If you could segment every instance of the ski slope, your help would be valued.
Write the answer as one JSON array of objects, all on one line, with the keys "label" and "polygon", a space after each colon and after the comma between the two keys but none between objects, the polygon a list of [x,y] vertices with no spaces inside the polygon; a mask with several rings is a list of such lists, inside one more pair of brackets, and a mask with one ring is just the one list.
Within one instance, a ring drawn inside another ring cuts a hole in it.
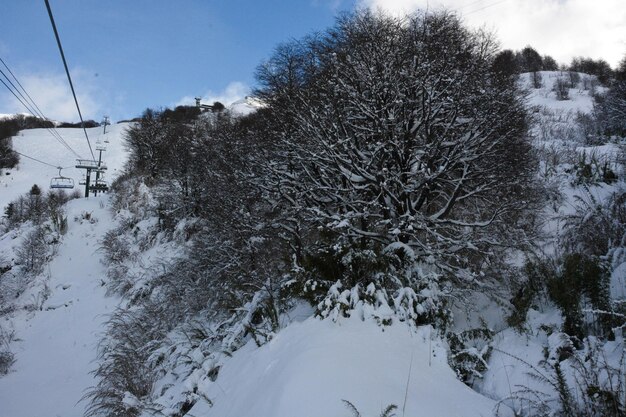
[{"label": "ski slope", "polygon": [[[40,288],[33,288],[23,296],[26,300],[40,306],[39,311],[19,310],[0,319],[0,325],[15,331],[17,341],[10,346],[17,360],[7,376],[0,377],[0,417],[79,417],[83,415],[86,403],[80,401],[87,387],[95,385],[95,381],[89,372],[95,368],[97,345],[106,317],[117,305],[118,299],[106,297],[103,285],[105,271],[100,259],[98,239],[111,227],[111,215],[108,208],[108,195],[102,195],[95,198],[72,200],[66,206],[69,221],[68,230],[58,249],[58,253],[47,267],[42,278],[44,287],[49,289],[50,295],[46,300]],[[92,214],[93,223],[81,218],[86,211]]]},{"label": "ski slope", "polygon": [[[77,157],[63,146],[45,129],[30,129],[21,131],[12,139],[13,149],[23,154],[54,166],[69,167],[62,170],[62,175],[74,179],[76,189],[84,191],[84,186],[79,186],[79,182],[86,170],[74,169]],[[20,156],[20,162],[14,169],[2,170],[0,177],[0,208],[4,209],[7,204],[29,191],[33,184],[37,184],[43,191],[49,189],[50,179],[58,175],[58,169],[24,157]],[[122,135],[129,123],[107,125],[107,133],[103,135],[103,127],[98,127],[87,129],[95,157],[97,158],[96,143],[100,142],[106,146],[106,150],[101,155],[108,169],[103,179],[110,182],[119,174],[126,160],[126,152],[123,145]],[[83,159],[92,159],[83,130],[78,128],[58,128],[57,130],[71,148],[75,150]]]},{"label": "ski slope", "polygon": [[[62,238],[56,254],[43,273],[35,279],[17,301],[23,308],[0,318],[0,326],[15,333],[15,341],[10,345],[16,361],[8,375],[0,377],[0,417],[78,417],[84,414],[86,402],[80,401],[87,387],[95,385],[95,381],[90,373],[95,367],[97,344],[108,314],[117,306],[119,300],[106,297],[104,286],[105,270],[100,261],[99,240],[113,225],[109,205],[109,195],[72,200],[67,205],[68,231]],[[84,187],[78,185],[84,171],[75,169],[75,156],[62,146],[44,129],[23,130],[13,140],[13,147],[16,151],[50,164],[71,167],[62,171],[63,175],[74,179],[77,190],[84,194]],[[44,190],[48,190],[51,177],[58,175],[58,169],[21,156],[17,168],[3,171],[0,177],[0,205],[2,209],[10,202],[29,191],[34,183]],[[107,135],[102,135],[103,127],[87,129],[94,151],[97,142],[108,140],[107,149],[103,154],[103,160],[109,168],[105,178],[109,182],[120,173],[126,157],[122,141],[122,134],[127,124],[107,126]],[[82,129],[57,129],[69,145],[85,158],[89,158],[89,149]],[[13,250],[31,226],[26,225],[18,231],[0,235],[0,256],[12,257]],[[90,213],[91,221],[84,218],[86,213]]]}]

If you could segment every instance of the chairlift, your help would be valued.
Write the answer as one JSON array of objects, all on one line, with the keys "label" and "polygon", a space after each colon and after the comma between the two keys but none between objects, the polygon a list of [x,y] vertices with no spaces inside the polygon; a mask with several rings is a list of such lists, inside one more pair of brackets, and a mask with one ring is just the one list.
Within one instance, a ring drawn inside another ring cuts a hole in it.
[{"label": "chairlift", "polygon": [[99,179],[91,186],[91,190],[105,192],[103,191],[108,191],[109,187],[108,188],[108,184],[106,181]]},{"label": "chairlift", "polygon": [[83,174],[82,178],[79,181],[79,185],[86,185],[86,178],[84,174]]},{"label": "chairlift", "polygon": [[62,176],[61,172],[62,168],[58,167],[59,172],[59,176],[57,177],[53,177],[50,182],[50,188],[53,189],[73,189],[74,187],[74,180],[71,178]]}]

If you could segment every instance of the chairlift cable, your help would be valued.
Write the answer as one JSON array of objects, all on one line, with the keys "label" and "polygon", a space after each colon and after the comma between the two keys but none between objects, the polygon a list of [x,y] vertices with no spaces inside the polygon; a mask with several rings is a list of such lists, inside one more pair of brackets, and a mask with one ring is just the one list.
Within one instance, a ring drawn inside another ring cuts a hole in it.
[{"label": "chairlift cable", "polygon": [[59,49],[66,73],[77,109],[81,123],[89,148],[92,157],[95,161],[95,158],[89,138],[87,133],[82,115],[77,98],[67,63],[61,42],[54,19],[50,5],[48,0],[44,0],[52,26]]},{"label": "chairlift cable", "polygon": [[461,6],[455,9],[458,10],[466,9],[475,5],[479,5],[479,3],[483,3],[488,0],[477,0],[472,2]]},{"label": "chairlift cable", "polygon": [[[8,66],[4,60],[0,57],[0,61],[11,75],[16,82],[22,90],[30,100],[34,107],[38,110],[39,114],[43,116],[43,113],[36,103],[29,94]],[[47,119],[44,115],[44,119],[46,119],[47,121]],[[4,76],[8,79],[8,77]]]},{"label": "chairlift cable", "polygon": [[509,0],[500,0],[495,2],[484,6],[478,9],[473,10],[463,14],[465,16],[478,12],[479,12],[486,9],[503,3]]},{"label": "chairlift cable", "polygon": [[12,151],[24,157],[35,161],[42,164],[52,167],[56,169],[60,169],[58,168],[65,169],[70,168],[73,166],[65,167],[60,167],[60,165],[55,165],[45,162],[41,160],[24,154],[14,150]]},{"label": "chairlift cable", "polygon": [[[24,96],[20,90],[15,86],[11,80],[4,72],[1,68],[0,71],[0,75],[1,73],[4,77],[20,96],[24,101],[22,101],[20,100],[21,103],[26,106],[27,105],[23,102],[25,101],[28,102],[28,100]],[[33,110],[32,109],[27,107],[32,114],[34,115],[38,115],[37,111]],[[6,87],[9,88],[9,87],[5,84]],[[1,61],[1,57],[0,59]]]},{"label": "chairlift cable", "polygon": [[24,103],[20,97],[11,89],[1,77],[0,80],[0,81],[26,109],[34,116],[36,114],[28,105]]},{"label": "chairlift cable", "polygon": [[[28,104],[23,101],[28,102],[20,92],[2,70],[0,68],[0,72],[6,79],[15,89],[15,91],[0,77],[0,82],[7,88],[24,107],[29,113],[35,117],[39,117],[47,121],[49,121],[46,117],[36,111]],[[47,127],[45,129],[60,143],[68,150],[72,152],[75,155],[80,158],[80,155],[73,150],[65,141],[58,132],[54,131]],[[16,91],[22,97],[21,99],[16,93]]]},{"label": "chairlift cable", "polygon": [[[36,115],[47,121],[51,120],[45,116],[43,112],[18,79],[5,61],[0,57],[0,61],[30,101],[27,100],[17,87],[13,84],[8,76],[0,69],[0,71],[4,76],[20,95],[26,101],[34,107],[37,111]],[[58,141],[75,155],[79,158],[82,157],[75,151],[74,151],[56,129],[54,126],[51,128],[46,128],[53,136]]]}]

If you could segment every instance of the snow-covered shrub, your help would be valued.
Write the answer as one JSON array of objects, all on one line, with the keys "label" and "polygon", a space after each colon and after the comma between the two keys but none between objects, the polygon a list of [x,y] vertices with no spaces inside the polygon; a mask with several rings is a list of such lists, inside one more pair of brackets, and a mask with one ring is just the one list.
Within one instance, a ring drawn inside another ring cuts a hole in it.
[{"label": "snow-covered shrub", "polygon": [[42,226],[38,226],[27,233],[19,247],[15,250],[16,256],[15,263],[23,268],[23,270],[33,275],[36,275],[42,272],[44,267],[50,256],[50,243],[48,237],[47,229]]},{"label": "snow-covered shrub", "polygon": [[[396,416],[395,412],[398,408],[398,406],[394,404],[389,404],[382,410],[378,417],[392,417]],[[353,403],[347,400],[343,399],[343,402],[347,408],[352,413],[353,417],[365,417],[361,413]]]},{"label": "snow-covered shrub", "polygon": [[514,309],[508,320],[510,325],[523,328],[528,310],[543,298],[549,300],[559,308],[564,318],[562,331],[574,339],[576,347],[580,347],[580,343],[587,335],[595,335],[611,339],[615,337],[615,325],[623,324],[616,319],[621,315],[614,311],[609,292],[609,283],[610,275],[606,263],[599,257],[584,253],[567,253],[555,259],[537,259],[527,262],[525,270],[527,280],[512,300]]},{"label": "snow-covered shrub", "polygon": [[47,194],[46,203],[48,216],[53,226],[54,231],[61,235],[66,233],[68,225],[68,220],[63,206],[72,197],[66,194],[61,190],[57,190],[56,192],[52,191]]},{"label": "snow-covered shrub", "polygon": [[449,362],[452,368],[456,371],[459,378],[468,385],[472,386],[477,379],[483,378],[483,374],[488,368],[488,362],[492,349],[490,342],[493,336],[493,332],[487,328],[479,328],[456,332],[452,332],[447,335],[447,339],[450,351],[449,358]]},{"label": "snow-covered shrub", "polygon": [[618,178],[608,160],[600,158],[597,154],[592,153],[588,156],[586,152],[579,153],[578,161],[575,167],[575,180],[577,184],[595,184],[601,182],[608,184],[614,183]]},{"label": "snow-covered shrub", "polygon": [[10,347],[11,342],[15,339],[15,335],[14,331],[9,331],[0,326],[0,377],[7,374],[15,361],[14,354],[11,352]]},{"label": "snow-covered shrub", "polygon": [[543,87],[543,84],[541,72],[537,71],[535,71],[531,73],[531,77],[532,83],[533,88],[538,89]]},{"label": "snow-covered shrub", "polygon": [[161,314],[160,309],[147,305],[142,308],[134,311],[126,310],[119,310],[111,316],[107,325],[106,336],[101,342],[99,349],[100,364],[93,374],[99,379],[97,385],[91,388],[84,398],[89,400],[89,405],[86,412],[86,416],[113,415],[123,417],[135,417],[140,414],[152,391],[155,376],[148,364],[148,359],[160,340],[164,337],[169,320]]},{"label": "snow-covered shrub", "polygon": [[584,314],[585,306],[590,305],[593,311],[611,311],[611,304],[608,291],[609,275],[603,262],[597,257],[575,253],[568,253],[557,259],[537,259],[527,262],[525,270],[527,277],[527,287],[519,291],[512,301],[514,308],[513,314],[509,318],[509,324],[522,328],[525,320],[526,314],[535,301],[545,296],[559,308],[564,318],[563,327],[563,332],[572,337],[577,347],[586,335],[593,334],[600,336],[612,337],[612,321],[610,316],[596,316]]},{"label": "snow-covered shrub", "polygon": [[555,82],[553,86],[554,91],[556,95],[557,100],[569,100],[569,88],[571,87],[571,83],[570,83],[563,79],[559,77]]},{"label": "snow-covered shrub", "polygon": [[602,134],[602,130],[597,118],[593,114],[578,112],[576,118],[576,123],[580,130],[581,135],[584,139],[584,144],[588,146],[597,145],[601,145],[607,142],[606,137]]},{"label": "snow-covered shrub", "polygon": [[511,326],[521,330],[525,327],[528,310],[545,294],[545,289],[546,281],[555,275],[555,267],[550,259],[542,260],[537,260],[531,261],[527,261],[524,267],[524,279],[517,280],[517,287],[512,289],[513,296],[510,301],[512,307],[510,315],[507,318],[507,323]]},{"label": "snow-covered shrub", "polygon": [[66,223],[67,221],[63,209],[63,205],[71,199],[81,197],[74,194],[67,194],[62,190],[51,191],[47,193],[42,193],[39,187],[33,186],[30,192],[9,203],[4,210],[4,215],[7,221],[9,228],[15,228],[25,222],[30,220],[37,224],[50,220],[56,232],[60,233],[67,227]]},{"label": "snow-covered shrub", "polygon": [[617,249],[626,247],[626,190],[620,187],[603,201],[599,201],[588,189],[580,196],[576,197],[575,213],[565,217],[565,228],[564,241],[565,249],[571,252],[577,252],[597,256],[613,256]]},{"label": "snow-covered shrub", "polygon": [[[591,303],[592,308],[601,311],[607,311],[611,309],[609,293],[609,275],[599,259],[584,255],[575,253],[565,255],[556,276],[548,279],[547,288],[550,299],[554,301],[563,313],[564,318],[563,331],[569,335],[581,340],[589,331],[584,329],[583,302]],[[600,317],[600,321],[604,324],[601,328],[601,335],[611,335],[611,322],[605,320],[611,317]]]},{"label": "snow-covered shrub", "polygon": [[549,343],[546,360],[536,367],[521,358],[499,350],[499,352],[511,357],[530,368],[528,384],[516,386],[508,400],[513,400],[518,415],[538,417],[621,417],[626,415],[626,375],[623,371],[626,361],[626,353],[623,340],[613,342],[601,343],[593,337],[586,338],[581,350],[573,350],[567,335],[556,333],[549,336]]},{"label": "snow-covered shrub", "polygon": [[317,279],[312,276],[305,284],[302,290],[303,297],[313,302],[318,315],[323,318],[339,319],[339,317],[356,315],[363,319],[373,319],[380,325],[388,325],[396,321],[405,322],[412,326],[431,324],[441,331],[445,330],[451,319],[450,313],[447,307],[447,293],[440,287],[440,275],[430,271],[428,266],[421,267],[415,264],[414,254],[406,245],[400,244],[388,246],[378,258],[377,263],[386,267],[370,271],[360,280],[345,279],[340,275],[335,283]]},{"label": "snow-covered shrub", "polygon": [[14,363],[15,361],[14,354],[11,352],[7,350],[0,348],[0,376],[7,374]]},{"label": "snow-covered shrub", "polygon": [[617,135],[622,137],[626,136],[626,80],[619,80],[614,83],[605,94],[598,94],[595,96],[594,109],[594,113],[603,127],[603,133],[608,136]]}]

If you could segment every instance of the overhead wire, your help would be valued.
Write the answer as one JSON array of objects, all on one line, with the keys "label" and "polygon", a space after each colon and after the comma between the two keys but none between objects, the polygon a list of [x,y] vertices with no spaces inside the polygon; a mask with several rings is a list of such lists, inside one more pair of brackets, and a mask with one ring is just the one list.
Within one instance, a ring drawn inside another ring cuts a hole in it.
[{"label": "overhead wire", "polygon": [[[40,113],[39,114],[43,115],[43,113],[39,107],[28,93],[26,90],[11,70],[4,60],[0,56],[0,61],[11,75],[16,82],[22,90],[30,100],[30,101],[38,111]],[[7,78],[5,74],[5,78],[9,79]]]},{"label": "overhead wire", "polygon": [[[50,121],[44,114],[13,73],[1,57],[0,60],[10,74],[23,91],[23,95],[20,90],[0,68],[0,72],[13,88],[13,89],[0,78],[0,81],[31,114],[41,118],[46,121]],[[54,126],[52,128],[48,127],[45,128],[57,141],[76,156],[81,159],[81,157],[64,139]],[[30,100],[30,101],[24,96],[24,93]]]},{"label": "overhead wire", "polygon": [[3,82],[3,83],[13,94],[27,109],[32,115],[36,115],[37,113],[36,111],[26,105],[24,102],[25,100],[28,104],[28,101],[21,92],[13,83],[7,75],[3,72],[1,68],[0,69],[0,73],[9,83],[13,88],[20,96],[24,101],[20,100],[4,81]]},{"label": "overhead wire", "polygon": [[24,103],[20,97],[9,87],[1,77],[0,80],[0,81],[14,96],[31,114],[34,113],[29,107],[28,105]]},{"label": "overhead wire", "polygon": [[500,0],[493,3],[489,4],[488,4],[480,8],[464,13],[465,16],[475,13],[500,4],[505,2],[509,0]]},{"label": "overhead wire", "polygon": [[475,5],[477,5],[486,1],[489,1],[487,0],[477,0],[472,2],[458,7],[458,8],[455,9],[458,10],[466,9]]},{"label": "overhead wire", "polygon": [[89,148],[93,160],[95,160],[95,156],[87,133],[82,115],[75,91],[65,56],[61,42],[54,19],[52,11],[48,0],[44,0],[52,26],[61,56],[72,93],[77,109],[81,123]]},{"label": "overhead wire", "polygon": [[74,166],[63,167],[45,162],[41,160],[24,154],[14,150],[12,151],[28,159],[30,159],[42,164],[52,167],[56,169],[66,169],[71,168]]}]

